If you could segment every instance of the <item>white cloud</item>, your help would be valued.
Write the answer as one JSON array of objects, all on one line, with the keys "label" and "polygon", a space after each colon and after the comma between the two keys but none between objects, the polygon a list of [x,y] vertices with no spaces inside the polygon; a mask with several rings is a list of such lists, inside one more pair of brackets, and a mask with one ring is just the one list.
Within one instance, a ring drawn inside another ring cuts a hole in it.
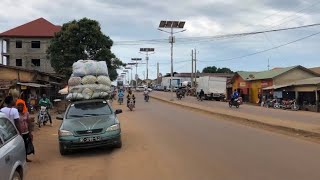
[{"label": "white cloud", "polygon": [[[115,40],[130,40],[167,38],[168,34],[157,31],[157,27],[160,20],[185,20],[187,31],[176,35],[178,42],[180,37],[189,36],[210,36],[231,33],[245,32],[258,30],[269,29],[271,25],[284,24],[278,27],[286,27],[302,25],[314,23],[320,21],[319,7],[315,6],[304,11],[296,12],[303,8],[309,7],[311,3],[305,3],[305,0],[199,0],[163,0],[159,1],[141,0],[78,0],[74,1],[68,0],[28,0],[27,4],[24,0],[1,0],[2,9],[0,12],[0,31],[4,31],[40,17],[44,17],[55,24],[62,24],[71,20],[86,17],[98,20],[102,27],[103,32]],[[190,59],[190,50],[196,46],[200,50],[199,58],[207,61],[232,57],[272,47],[271,43],[261,35],[236,39],[190,43],[186,44],[176,43],[174,47],[174,56],[176,61]],[[319,38],[314,37],[309,39],[281,49],[276,52],[278,59],[274,59],[275,66],[283,59],[290,58],[290,62],[300,62],[304,65],[320,63],[317,58],[317,53],[313,48],[317,47]],[[152,63],[158,62],[167,62],[170,54],[170,47],[168,43],[158,44],[146,44],[138,43],[138,45],[130,46],[114,46],[112,49],[119,57],[127,61],[132,57],[139,56],[138,49],[143,46],[156,47],[156,53],[152,57]],[[276,33],[268,34],[269,38],[275,44],[281,44],[315,32],[318,28],[295,31],[288,31],[281,33]],[[256,58],[263,58],[275,52],[271,52],[247,59],[252,61]],[[228,62],[220,63],[226,66],[234,67],[234,62]],[[308,47],[308,50],[303,53],[298,53],[301,47]],[[242,66],[248,66],[248,69],[253,69],[257,67],[248,63]],[[169,71],[169,66],[163,65],[163,73]],[[308,61],[298,61],[302,58],[310,60]],[[189,69],[186,65],[185,70]]]}]

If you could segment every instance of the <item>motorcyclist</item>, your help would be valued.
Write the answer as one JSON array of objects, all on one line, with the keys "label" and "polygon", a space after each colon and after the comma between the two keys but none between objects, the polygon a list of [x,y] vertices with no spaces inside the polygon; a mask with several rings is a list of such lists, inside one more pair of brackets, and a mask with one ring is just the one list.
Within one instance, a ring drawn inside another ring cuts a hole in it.
[{"label": "motorcyclist", "polygon": [[[47,97],[46,94],[43,94],[42,98],[39,100],[39,105],[42,106],[46,107],[47,114],[49,118],[50,124],[52,127],[52,119],[48,109],[51,107],[52,107],[52,103],[50,101]],[[40,115],[40,113],[38,116],[39,119]]]},{"label": "motorcyclist", "polygon": [[118,101],[122,98],[123,101],[124,94],[122,90],[120,89],[118,93]]},{"label": "motorcyclist", "polygon": [[232,95],[231,101],[234,102],[235,99],[239,98],[239,94],[236,89],[235,89]]},{"label": "motorcyclist", "polygon": [[203,89],[201,89],[199,95],[199,97],[200,99],[204,97],[205,94]]},{"label": "motorcyclist", "polygon": [[131,99],[133,99],[134,105],[135,108],[135,96],[132,91],[133,90],[129,90],[128,92],[127,99],[127,106],[128,106]]},{"label": "motorcyclist", "polygon": [[149,95],[149,92],[147,88],[145,88],[143,93],[144,95],[145,100]]}]

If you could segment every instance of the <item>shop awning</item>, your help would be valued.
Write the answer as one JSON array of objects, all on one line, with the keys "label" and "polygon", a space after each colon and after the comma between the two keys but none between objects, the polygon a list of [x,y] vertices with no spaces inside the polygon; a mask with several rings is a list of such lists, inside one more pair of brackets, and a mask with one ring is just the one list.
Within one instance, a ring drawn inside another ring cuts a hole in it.
[{"label": "shop awning", "polygon": [[44,87],[49,87],[51,86],[45,85],[34,83],[25,83],[19,82],[16,84],[23,86],[33,87],[37,88]]},{"label": "shop awning", "polygon": [[284,85],[275,85],[264,88],[263,89],[263,90],[267,90],[278,89],[286,87],[293,86],[291,84],[288,84]]}]

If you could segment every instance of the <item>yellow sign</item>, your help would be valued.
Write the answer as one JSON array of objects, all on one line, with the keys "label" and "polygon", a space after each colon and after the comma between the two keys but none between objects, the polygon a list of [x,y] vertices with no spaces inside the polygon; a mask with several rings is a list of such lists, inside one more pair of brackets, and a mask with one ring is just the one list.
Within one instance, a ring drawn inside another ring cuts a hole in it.
[{"label": "yellow sign", "polygon": [[21,90],[26,90],[27,88],[27,86],[21,86]]},{"label": "yellow sign", "polygon": [[246,87],[246,82],[240,82],[240,87]]}]

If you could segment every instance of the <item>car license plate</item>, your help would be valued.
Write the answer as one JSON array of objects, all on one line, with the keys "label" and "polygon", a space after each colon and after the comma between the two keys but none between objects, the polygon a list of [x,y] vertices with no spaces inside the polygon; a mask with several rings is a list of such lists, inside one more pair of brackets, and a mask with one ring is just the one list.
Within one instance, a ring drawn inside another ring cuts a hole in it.
[{"label": "car license plate", "polygon": [[89,142],[100,141],[101,139],[101,137],[100,136],[96,136],[94,137],[88,137],[80,138],[80,142]]}]

